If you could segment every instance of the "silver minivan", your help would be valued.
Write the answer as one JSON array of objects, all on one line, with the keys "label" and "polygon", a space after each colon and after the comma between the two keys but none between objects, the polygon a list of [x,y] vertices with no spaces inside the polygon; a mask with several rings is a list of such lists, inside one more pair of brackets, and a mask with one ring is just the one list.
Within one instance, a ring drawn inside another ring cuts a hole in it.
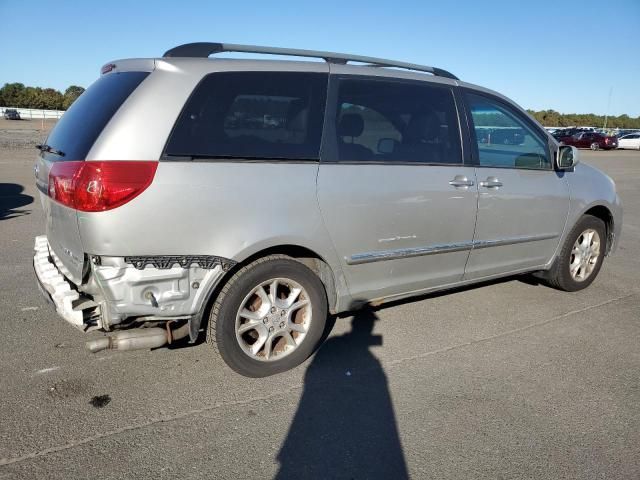
[{"label": "silver minivan", "polygon": [[[46,234],[36,238],[34,266],[40,288],[62,317],[80,329],[113,332],[87,342],[90,350],[156,348],[182,339],[193,342],[206,335],[230,368],[246,376],[267,376],[300,365],[317,347],[323,337],[328,314],[505,276],[532,272],[556,288],[573,291],[587,287],[598,274],[605,256],[615,250],[622,224],[622,206],[611,178],[579,161],[574,147],[561,146],[521,108],[495,92],[466,83],[443,69],[374,58],[333,53],[214,43],[194,43],[170,49],[162,58],[117,60],[104,65],[100,78],[64,114],[40,149],[34,172],[46,219]],[[308,57],[307,61],[208,58],[223,51]]]}]

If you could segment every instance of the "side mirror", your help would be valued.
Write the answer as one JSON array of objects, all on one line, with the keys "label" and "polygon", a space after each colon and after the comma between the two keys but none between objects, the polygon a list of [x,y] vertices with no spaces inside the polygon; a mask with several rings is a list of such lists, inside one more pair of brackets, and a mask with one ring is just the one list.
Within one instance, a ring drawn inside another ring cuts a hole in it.
[{"label": "side mirror", "polygon": [[383,154],[391,154],[395,151],[396,140],[389,138],[382,138],[378,141],[377,148],[377,152]]},{"label": "side mirror", "polygon": [[573,146],[561,145],[558,150],[556,159],[557,163],[557,168],[560,170],[569,170],[579,163],[579,154],[577,148]]}]

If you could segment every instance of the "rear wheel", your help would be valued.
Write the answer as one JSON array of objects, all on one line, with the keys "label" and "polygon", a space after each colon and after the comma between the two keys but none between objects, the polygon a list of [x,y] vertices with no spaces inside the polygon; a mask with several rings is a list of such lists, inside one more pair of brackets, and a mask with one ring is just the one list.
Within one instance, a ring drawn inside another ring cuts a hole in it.
[{"label": "rear wheel", "polygon": [[592,143],[590,147],[592,151],[593,150],[596,151],[597,149],[598,151],[600,147],[598,143],[597,142],[593,142],[595,143]]},{"label": "rear wheel", "polygon": [[223,360],[235,371],[248,377],[264,377],[294,368],[308,358],[318,346],[325,327],[327,312],[327,299],[323,284],[308,267],[286,256],[274,255],[258,260],[240,269],[223,288],[213,306],[209,323],[211,336]]},{"label": "rear wheel", "polygon": [[546,278],[549,284],[556,288],[567,291],[577,291],[588,287],[595,279],[601,268],[606,248],[606,229],[603,221],[590,215],[585,215],[577,223],[567,237],[561,250]]}]

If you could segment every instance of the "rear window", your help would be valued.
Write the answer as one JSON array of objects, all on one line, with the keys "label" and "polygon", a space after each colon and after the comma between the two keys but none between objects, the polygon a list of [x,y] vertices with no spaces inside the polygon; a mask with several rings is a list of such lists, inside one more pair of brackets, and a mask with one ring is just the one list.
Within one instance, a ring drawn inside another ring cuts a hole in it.
[{"label": "rear window", "polygon": [[127,98],[148,75],[148,72],[122,72],[120,73],[112,73],[101,77],[88,88],[72,105],[65,113],[48,136],[46,143],[54,149],[64,152],[63,157],[51,154],[45,154],[50,161],[59,161],[84,160],[93,144],[110,119]]},{"label": "rear window", "polygon": [[165,150],[165,158],[173,159],[186,157],[218,159],[318,159],[321,139],[328,75],[320,73],[292,72],[223,72],[208,75],[197,86],[180,115]]}]

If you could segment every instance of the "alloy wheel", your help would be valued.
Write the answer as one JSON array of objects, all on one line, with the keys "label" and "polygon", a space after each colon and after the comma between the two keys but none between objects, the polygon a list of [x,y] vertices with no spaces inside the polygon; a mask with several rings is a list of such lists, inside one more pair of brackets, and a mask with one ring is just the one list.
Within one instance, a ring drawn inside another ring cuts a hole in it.
[{"label": "alloy wheel", "polygon": [[235,327],[236,339],[245,354],[255,360],[268,362],[278,360],[290,354],[298,348],[304,340],[310,326],[312,318],[312,306],[309,295],[301,285],[291,279],[283,278],[273,278],[254,287],[241,303],[236,316]]}]

